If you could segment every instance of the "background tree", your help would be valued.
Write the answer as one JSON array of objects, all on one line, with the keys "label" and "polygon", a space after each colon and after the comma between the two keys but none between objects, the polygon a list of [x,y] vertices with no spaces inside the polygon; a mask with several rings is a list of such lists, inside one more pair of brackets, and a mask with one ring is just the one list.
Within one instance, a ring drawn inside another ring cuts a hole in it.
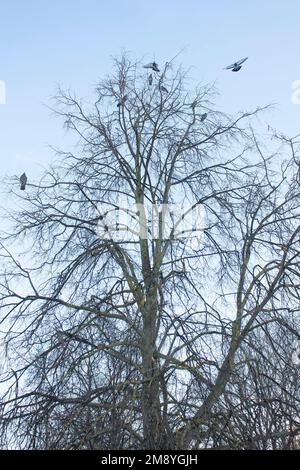
[{"label": "background tree", "polygon": [[235,363],[235,368],[230,381],[222,398],[214,409],[206,439],[210,445],[217,448],[236,449],[255,449],[259,450],[282,449],[294,449],[299,448],[299,370],[291,360],[291,352],[295,338],[298,334],[299,324],[294,331],[290,331],[278,324],[266,322],[249,334],[239,351]]},{"label": "background tree", "polygon": [[[23,208],[9,215],[14,224],[11,233],[2,233],[2,257],[5,267],[1,276],[1,308],[2,328],[6,330],[6,350],[11,366],[1,378],[6,387],[1,406],[1,425],[6,444],[27,448],[124,448],[171,449],[218,445],[222,419],[215,422],[216,412],[226,406],[226,417],[237,407],[230,394],[236,389],[241,403],[248,387],[265,387],[250,371],[244,384],[240,369],[241,354],[251,341],[254,330],[263,337],[266,324],[278,324],[288,332],[294,314],[298,311],[299,233],[299,188],[297,184],[297,140],[277,136],[281,152],[268,152],[251,126],[251,120],[260,110],[231,117],[215,110],[212,104],[213,90],[205,85],[191,92],[186,74],[169,63],[149,81],[148,71],[124,57],[115,61],[115,73],[97,85],[94,106],[88,106],[71,94],[60,91],[55,109],[68,128],[80,137],[76,152],[58,152],[58,159],[37,184],[28,179],[26,192],[15,193]],[[200,235],[197,230],[182,229],[184,220],[197,206],[202,208],[201,244],[189,235]],[[234,434],[224,428],[225,445],[231,445],[235,436],[247,447],[241,436],[245,428],[237,426],[238,414],[234,414]],[[254,369],[266,357],[264,365],[277,359],[257,347]],[[149,206],[158,221],[157,231],[149,222]],[[168,210],[178,202],[185,204],[180,214]],[[23,255],[16,254],[24,244]]]}]

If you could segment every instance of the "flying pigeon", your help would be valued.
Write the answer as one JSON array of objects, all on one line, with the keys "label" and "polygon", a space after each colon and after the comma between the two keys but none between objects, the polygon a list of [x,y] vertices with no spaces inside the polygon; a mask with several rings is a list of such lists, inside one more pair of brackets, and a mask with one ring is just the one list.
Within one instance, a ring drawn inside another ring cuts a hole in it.
[{"label": "flying pigeon", "polygon": [[150,86],[151,86],[153,82],[153,77],[151,73],[148,78],[149,87]]},{"label": "flying pigeon", "polygon": [[163,92],[168,93],[170,92],[167,90],[168,89],[163,86],[160,86],[160,90]]},{"label": "flying pigeon", "polygon": [[204,122],[207,117],[207,113],[206,113],[202,114],[202,115],[200,119],[201,122]]},{"label": "flying pigeon", "polygon": [[224,68],[228,70],[230,70],[231,68],[232,72],[237,72],[242,68],[242,64],[249,58],[247,57],[246,57]]},{"label": "flying pigeon", "polygon": [[25,173],[23,173],[20,177],[20,188],[21,190],[25,190],[26,188],[27,181],[27,177]]},{"label": "flying pigeon", "polygon": [[118,102],[117,107],[120,108],[122,104],[123,105],[124,104],[128,97],[126,96],[128,95],[124,95],[123,99],[122,99]]},{"label": "flying pigeon", "polygon": [[147,64],[143,66],[144,68],[151,69],[156,72],[159,72],[160,71],[158,67],[158,64],[156,62],[152,62],[152,63]]}]

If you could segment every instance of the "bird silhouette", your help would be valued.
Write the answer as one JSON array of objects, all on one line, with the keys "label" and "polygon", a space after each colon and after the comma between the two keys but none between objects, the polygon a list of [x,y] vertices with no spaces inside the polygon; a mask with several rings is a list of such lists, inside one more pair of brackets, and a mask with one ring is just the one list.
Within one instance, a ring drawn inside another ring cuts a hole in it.
[{"label": "bird silhouette", "polygon": [[204,122],[205,121],[207,117],[207,113],[206,113],[202,114],[202,115],[200,119],[201,122]]},{"label": "bird silhouette", "polygon": [[242,68],[242,64],[249,58],[247,57],[246,57],[224,68],[233,72],[237,72]]},{"label": "bird silhouette", "polygon": [[150,86],[151,86],[153,82],[153,77],[151,73],[148,78],[149,87]]},{"label": "bird silhouette", "polygon": [[153,63],[146,64],[142,67],[149,69],[152,69],[153,71],[158,72],[160,71],[158,67],[158,64],[155,62],[151,62]]},{"label": "bird silhouette", "polygon": [[119,108],[124,104],[128,97],[126,96],[128,95],[124,95],[124,97],[118,102],[117,107]]},{"label": "bird silhouette", "polygon": [[25,173],[25,171],[20,177],[20,188],[21,190],[25,190],[26,188],[27,181],[27,177]]}]

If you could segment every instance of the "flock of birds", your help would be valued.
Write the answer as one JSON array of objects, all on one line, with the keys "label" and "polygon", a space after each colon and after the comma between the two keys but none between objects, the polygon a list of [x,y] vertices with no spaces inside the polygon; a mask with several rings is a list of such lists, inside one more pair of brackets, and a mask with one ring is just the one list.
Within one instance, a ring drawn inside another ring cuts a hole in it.
[{"label": "flock of birds", "polygon": [[[249,58],[247,57],[242,59],[224,68],[227,70],[232,70],[233,72],[237,72],[242,69],[242,64]],[[155,72],[160,72],[160,70],[157,63],[155,62],[156,61],[152,62],[143,66],[143,67],[147,69],[151,69]],[[151,86],[153,78],[152,74],[150,74],[149,79],[149,83]]]},{"label": "flock of birds", "polygon": [[[231,70],[233,72],[237,72],[241,70],[243,63],[249,58],[247,57],[237,61],[230,65],[229,65],[223,69],[227,70]],[[158,64],[154,61],[144,65],[143,68],[152,70],[154,73],[159,73],[160,71]],[[27,178],[25,171],[20,177],[20,190],[26,190]],[[118,102],[117,107],[120,108],[128,98],[126,94],[122,99],[123,100]],[[153,83],[153,73],[149,73],[148,81],[150,87]],[[160,90],[165,93],[169,93],[168,89],[160,84]],[[203,113],[200,119],[203,123],[207,117],[207,113]],[[192,103],[191,107],[195,106],[195,103]]]}]

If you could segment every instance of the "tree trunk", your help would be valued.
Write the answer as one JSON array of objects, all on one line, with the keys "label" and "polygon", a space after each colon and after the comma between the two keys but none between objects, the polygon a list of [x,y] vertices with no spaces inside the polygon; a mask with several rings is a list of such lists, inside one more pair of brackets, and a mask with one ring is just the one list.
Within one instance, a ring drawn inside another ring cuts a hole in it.
[{"label": "tree trunk", "polygon": [[159,366],[156,353],[157,319],[157,290],[155,286],[149,289],[149,293],[147,297],[143,314],[143,336],[142,349],[143,370],[142,407],[143,422],[144,442],[145,449],[163,449],[166,445],[162,421],[160,401],[160,387]]}]

